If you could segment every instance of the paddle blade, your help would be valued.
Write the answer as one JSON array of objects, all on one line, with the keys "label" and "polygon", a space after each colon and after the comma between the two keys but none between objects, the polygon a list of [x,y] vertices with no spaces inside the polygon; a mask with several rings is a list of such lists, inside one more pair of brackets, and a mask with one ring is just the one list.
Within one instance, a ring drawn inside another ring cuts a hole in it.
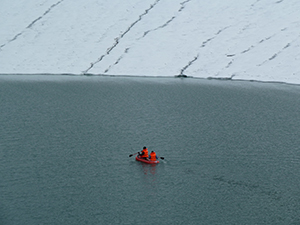
[{"label": "paddle blade", "polygon": [[138,153],[130,154],[129,157],[133,157],[131,156],[138,154],[140,152],[136,152]]},{"label": "paddle blade", "polygon": [[164,157],[160,157],[160,158],[164,160]]}]

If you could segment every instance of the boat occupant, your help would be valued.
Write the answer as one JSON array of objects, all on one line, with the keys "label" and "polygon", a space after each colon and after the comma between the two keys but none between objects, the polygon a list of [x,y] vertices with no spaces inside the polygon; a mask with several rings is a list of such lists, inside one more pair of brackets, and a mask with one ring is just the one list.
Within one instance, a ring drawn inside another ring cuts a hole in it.
[{"label": "boat occupant", "polygon": [[146,160],[150,160],[148,159],[149,157],[148,150],[144,145],[142,152],[141,150],[141,154],[139,151],[139,156],[144,159]]},{"label": "boat occupant", "polygon": [[152,150],[149,157],[150,161],[156,161],[158,158],[155,152],[153,151]]}]

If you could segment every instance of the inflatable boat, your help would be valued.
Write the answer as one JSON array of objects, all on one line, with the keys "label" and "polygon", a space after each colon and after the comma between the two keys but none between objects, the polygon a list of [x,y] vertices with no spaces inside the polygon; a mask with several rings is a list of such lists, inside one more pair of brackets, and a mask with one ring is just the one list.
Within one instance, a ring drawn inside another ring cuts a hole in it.
[{"label": "inflatable boat", "polygon": [[142,162],[150,164],[158,164],[159,162],[157,159],[156,161],[146,160],[140,157],[139,156],[138,154],[136,157],[136,160]]}]

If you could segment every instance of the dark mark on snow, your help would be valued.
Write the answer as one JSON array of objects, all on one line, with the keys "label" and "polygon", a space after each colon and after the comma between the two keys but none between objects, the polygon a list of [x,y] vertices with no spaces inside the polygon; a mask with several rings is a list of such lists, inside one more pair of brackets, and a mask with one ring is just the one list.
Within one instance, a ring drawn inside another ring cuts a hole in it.
[{"label": "dark mark on snow", "polygon": [[256,6],[254,5],[260,2],[260,0],[257,0],[256,2],[251,5],[251,7],[252,7]]},{"label": "dark mark on snow", "polygon": [[274,54],[269,58],[263,62],[257,65],[257,66],[261,66],[269,61],[273,60],[274,59],[279,55],[286,49],[291,46],[291,43],[289,43],[285,45],[281,50]]},{"label": "dark mark on snow", "polygon": [[[271,35],[273,36],[270,36],[260,40],[258,43],[259,44],[260,44],[270,39],[276,35]],[[241,54],[245,53],[251,50],[257,46],[255,45],[251,45],[250,47],[245,50],[242,51]]]},{"label": "dark mark on snow", "polygon": [[251,46],[247,49],[241,52],[242,54],[247,52],[251,50],[251,49],[255,47],[253,45]]},{"label": "dark mark on snow", "polygon": [[268,59],[271,60],[272,60],[277,57],[277,54],[274,54],[273,56]]},{"label": "dark mark on snow", "polygon": [[149,30],[145,32],[144,33],[143,37],[144,37],[149,33],[153,31],[156,31],[157,30],[165,27],[170,23],[177,17],[174,16],[170,19],[164,24],[152,30]]},{"label": "dark mark on snow", "polygon": [[126,48],[123,55],[120,56],[114,64],[109,66],[104,72],[105,73],[106,73],[110,70],[113,65],[117,65],[124,56],[124,54],[128,53],[129,49],[130,48]]},{"label": "dark mark on snow", "polygon": [[285,49],[289,47],[290,47],[291,44],[289,43],[282,49]]},{"label": "dark mark on snow", "polygon": [[176,78],[188,78],[191,77],[184,74],[179,74],[181,75],[175,75]]},{"label": "dark mark on snow", "polygon": [[[204,48],[206,45],[208,43],[215,39],[220,34],[225,30],[229,28],[229,26],[225,27],[224,28],[219,30],[213,37],[209,38],[203,42],[202,43],[200,47],[200,48]],[[198,52],[197,56],[196,56],[190,61],[189,61],[187,65],[183,67],[180,71],[180,75],[183,75],[186,69],[190,67],[198,58],[199,57],[199,53]]]},{"label": "dark mark on snow", "polygon": [[[138,40],[142,39],[143,38],[149,34],[150,32],[154,32],[155,31],[163,28],[167,26],[175,19],[176,19],[176,16],[173,16],[163,24],[154,29],[148,30],[144,32],[143,36],[137,39]],[[105,71],[106,74],[112,67],[113,66],[119,63],[120,61],[127,52],[128,52],[129,48],[126,48],[125,53],[120,56],[114,64],[109,66]],[[182,12],[184,8],[185,8],[187,3],[191,1],[192,0],[187,0],[180,3],[181,6],[179,10],[178,11],[178,12]]]},{"label": "dark mark on snow", "polygon": [[213,38],[210,38],[205,41],[203,42],[202,43],[201,47],[205,47],[207,43],[211,41]]},{"label": "dark mark on snow", "polygon": [[[115,38],[115,41],[112,46],[107,49],[106,54],[104,54],[94,62],[90,64],[92,65],[81,73],[85,74],[88,73],[89,70],[93,68],[94,65],[102,61],[105,56],[109,55],[110,52],[118,45],[120,40],[134,27],[137,23],[141,21],[144,16],[148,14],[150,10],[151,10],[157,5],[160,0],[156,0],[149,8],[145,10],[145,12],[138,16],[140,17],[130,25],[119,37]],[[107,72],[110,69],[106,69]]]},{"label": "dark mark on snow", "polygon": [[180,74],[181,75],[183,75],[184,71],[190,66],[194,63],[192,62],[194,62],[198,59],[199,55],[199,54],[195,57],[194,58],[194,59],[188,62],[188,64],[181,69]]},{"label": "dark mark on snow", "polygon": [[64,1],[65,0],[61,0],[56,3],[50,6],[50,8],[44,12],[42,16],[40,16],[29,24],[23,31],[17,34],[11,39],[6,42],[8,43],[3,44],[0,46],[0,50],[8,44],[16,40],[19,36],[23,35],[26,30],[31,28],[40,20],[45,16],[55,7]]},{"label": "dark mark on snow", "polygon": [[179,4],[181,4],[181,8],[177,11],[180,12],[185,8],[186,4],[187,3],[191,1],[192,0],[187,0],[185,1]]},{"label": "dark mark on snow", "polygon": [[232,63],[233,63],[234,59],[233,59],[227,64],[226,68],[229,68]]},{"label": "dark mark on snow", "polygon": [[[146,36],[147,34],[148,36],[148,33],[152,32],[165,27],[171,23],[176,17],[177,16],[172,16],[171,18],[162,25],[156,28],[151,30],[145,31],[143,36],[142,38]],[[181,6],[179,10],[177,11],[180,12],[186,7],[186,3],[190,2],[192,0],[187,0],[185,1],[180,3]],[[139,39],[141,39],[140,37]]]},{"label": "dark mark on snow", "polygon": [[210,38],[209,38],[203,42],[202,43],[201,47],[205,47],[207,43],[211,42],[213,39],[214,39],[225,30],[229,28],[229,26],[225,27],[224,28],[219,30],[215,35],[216,36],[214,36]]}]

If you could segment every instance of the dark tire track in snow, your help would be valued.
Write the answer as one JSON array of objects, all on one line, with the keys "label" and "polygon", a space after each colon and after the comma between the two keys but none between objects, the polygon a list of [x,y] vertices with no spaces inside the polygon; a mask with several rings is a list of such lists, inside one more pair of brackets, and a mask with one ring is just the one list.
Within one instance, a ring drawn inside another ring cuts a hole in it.
[{"label": "dark tire track in snow", "polygon": [[147,32],[144,32],[143,36],[140,38],[139,39],[143,38],[148,34],[153,31],[155,31],[159,29],[161,29],[165,27],[170,23],[177,17],[173,16],[172,18],[167,21],[167,22],[160,26],[154,29],[146,31]]},{"label": "dark tire track in snow", "polygon": [[[291,44],[297,40],[297,39],[293,41],[289,43],[288,43],[280,50],[275,53],[266,60],[263,62],[257,65],[257,66],[261,66],[268,62],[273,60],[277,57],[283,52],[287,49],[293,45]],[[298,37],[299,39],[300,37],[300,36]]]},{"label": "dark tire track in snow", "polygon": [[126,54],[127,54],[130,48],[126,48],[123,54],[118,58],[114,64],[109,66],[104,72],[105,73],[107,73],[113,66],[118,64],[124,56]]},{"label": "dark tire track in snow", "polygon": [[61,0],[56,3],[52,5],[40,16],[31,22],[24,30],[17,34],[11,39],[7,41],[7,43],[1,45],[0,47],[0,51],[7,45],[12,42],[16,40],[22,35],[23,35],[25,31],[31,28],[40,20],[50,12],[51,10],[64,1],[65,0]]},{"label": "dark tire track in snow", "polygon": [[[228,54],[225,56],[229,57],[236,57],[247,53],[261,45],[261,44],[266,43],[273,38],[275,38],[278,33],[276,35],[276,33],[272,35],[264,38],[255,44],[252,44],[251,46],[237,54]],[[292,41],[286,44],[283,48],[276,52],[268,58],[259,64],[255,65],[257,66],[261,66],[269,61],[273,60],[274,59],[280,55],[283,51],[291,46],[293,42],[297,41],[300,36],[299,37]],[[226,69],[230,67],[233,63],[234,62],[234,58],[227,64],[227,66],[223,69]],[[288,30],[287,28],[284,28],[280,30],[280,32],[284,32]]]},{"label": "dark tire track in snow", "polygon": [[182,76],[186,76],[184,73],[185,70],[189,67],[198,59],[199,55],[198,53],[196,57],[195,56],[193,60],[189,61],[187,65],[182,68],[179,75]]},{"label": "dark tire track in snow", "polygon": [[149,12],[150,11],[157,5],[160,0],[156,0],[153,4],[151,4],[149,8],[145,10],[145,12],[138,16],[140,17],[130,25],[119,37],[115,38],[115,41],[112,46],[108,48],[105,54],[104,54],[94,62],[91,63],[89,68],[88,68],[81,73],[86,74],[87,74],[89,70],[93,68],[95,64],[96,64],[102,61],[105,56],[109,55],[112,50],[118,45],[120,40],[128,33],[129,33],[132,28],[139,22],[141,21],[143,17],[147,15]]},{"label": "dark tire track in snow", "polygon": [[[145,31],[142,37],[136,39],[136,40],[140,40],[150,33],[151,32],[158,31],[156,30],[162,29],[169,25],[177,16],[173,15],[175,16],[173,16],[163,24],[154,29],[149,30]],[[115,63],[109,66],[104,72],[105,73],[107,73],[113,66],[118,64],[123,57],[124,59],[124,55],[128,53],[130,49],[130,47],[127,47],[122,55],[117,59]],[[180,3],[181,7],[179,8],[177,12],[179,13],[182,12],[188,2],[193,1],[191,0],[187,0]]]},{"label": "dark tire track in snow", "polygon": [[[254,44],[251,45],[251,46],[244,50],[239,53],[235,53],[227,54],[225,55],[229,58],[232,58],[228,63],[221,71],[222,71],[230,67],[234,62],[235,57],[245,54],[259,46],[264,43],[268,41],[276,36],[276,34],[273,34],[273,35],[265,37],[258,42]],[[262,63],[256,66],[260,66],[262,65],[266,62],[274,59],[278,56],[277,55],[281,53],[281,51],[277,52],[279,53],[276,53],[267,60],[266,60]],[[244,26],[244,28],[238,33],[240,34],[243,32],[247,31],[252,24],[250,23]],[[255,3],[251,4],[251,7],[253,7],[261,1],[262,0],[257,0]],[[279,0],[274,3],[274,4],[278,4],[282,2],[283,2],[283,0]],[[282,32],[288,29],[286,28],[284,28],[280,30]],[[289,47],[290,43],[288,43],[287,46],[285,46],[283,50],[288,47]],[[219,72],[214,76],[218,76]]]},{"label": "dark tire track in snow", "polygon": [[[214,75],[217,76],[223,71],[229,68],[234,62],[236,57],[238,57],[244,54],[246,54],[252,50],[260,46],[261,44],[266,43],[273,38],[275,38],[278,33],[276,35],[276,33],[274,34],[266,37],[262,39],[258,42],[256,44],[252,44],[251,46],[244,50],[236,54],[234,53],[230,54],[226,54],[226,55],[228,58],[232,58],[224,68]],[[286,49],[290,47],[293,41],[294,42],[298,39],[295,39],[295,40],[288,43],[280,50],[275,53],[261,63],[260,63],[255,66],[261,66],[269,61],[273,60],[274,59]],[[282,32],[287,31],[287,28],[284,28],[279,31]],[[247,29],[242,29],[245,30]],[[233,76],[235,76],[234,74]]]},{"label": "dark tire track in snow", "polygon": [[[201,48],[207,47],[206,46],[207,44],[212,41],[216,38],[217,38],[219,34],[220,34],[225,30],[229,28],[228,26],[226,27],[225,27],[220,30],[212,37],[207,39],[208,40],[203,41],[200,47]],[[179,76],[183,76],[185,75],[184,73],[194,62],[198,60],[200,53],[198,53],[194,58],[187,63],[188,64],[184,66],[180,71],[180,72]]]},{"label": "dark tire track in snow", "polygon": [[[145,33],[144,31],[144,34],[142,38],[144,37],[151,32],[161,29],[165,27],[171,23],[176,17],[177,16],[173,16],[162,25],[154,29],[146,31]],[[181,6],[179,10],[178,11],[179,13],[183,11],[183,10],[186,6],[186,3],[190,2],[192,0],[187,0],[179,4],[181,5]]]}]

